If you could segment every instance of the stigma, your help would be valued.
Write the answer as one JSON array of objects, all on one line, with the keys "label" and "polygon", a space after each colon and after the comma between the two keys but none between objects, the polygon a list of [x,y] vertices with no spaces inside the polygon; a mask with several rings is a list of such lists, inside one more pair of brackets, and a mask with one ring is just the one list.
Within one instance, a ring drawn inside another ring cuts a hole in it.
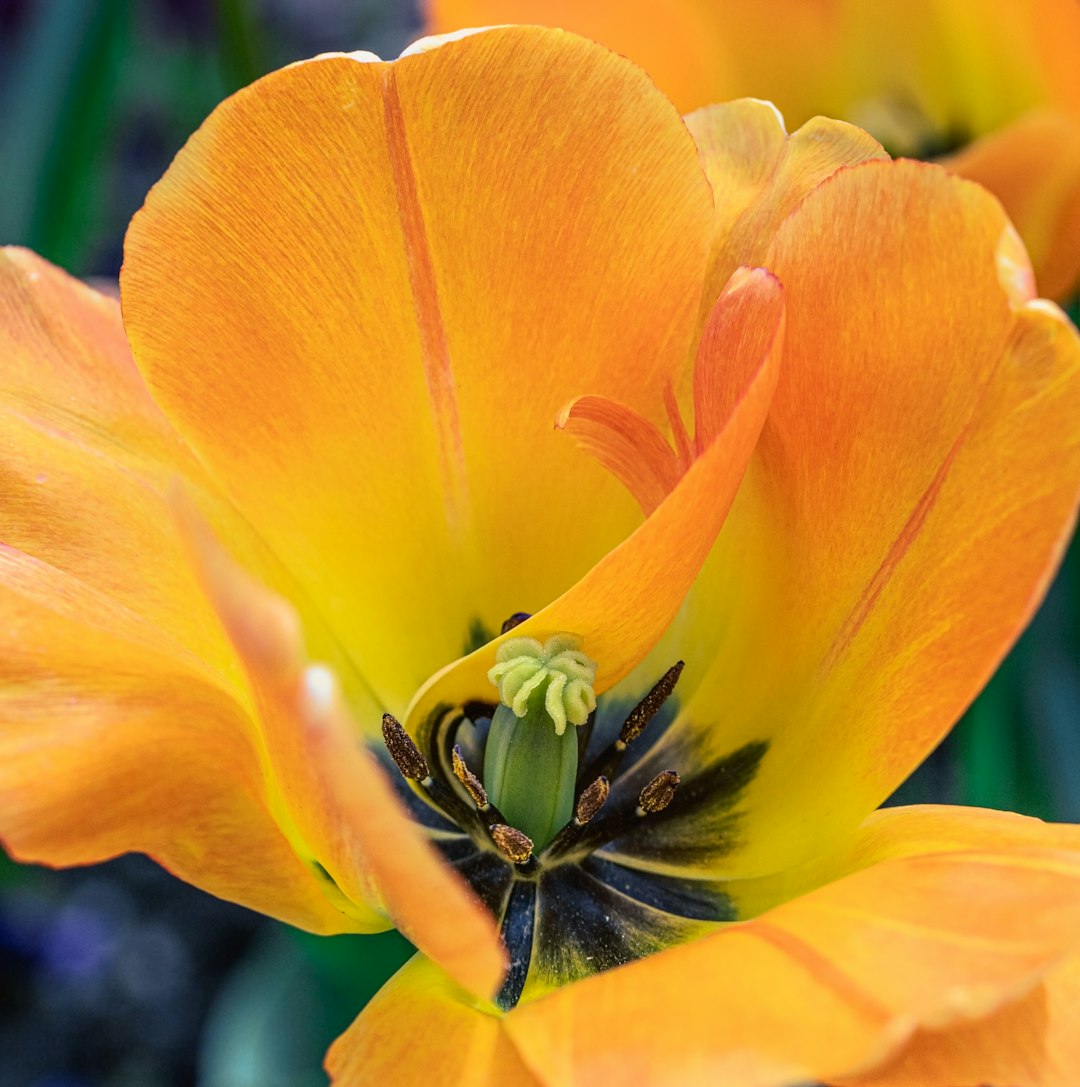
[{"label": "stigma", "polygon": [[542,697],[544,711],[558,736],[563,736],[568,722],[576,726],[584,725],[596,707],[594,687],[597,665],[579,649],[579,640],[571,634],[557,634],[543,643],[531,637],[512,638],[500,645],[496,654],[496,663],[488,672],[488,679],[498,688],[501,702],[518,718],[528,717],[530,704],[537,704]]}]

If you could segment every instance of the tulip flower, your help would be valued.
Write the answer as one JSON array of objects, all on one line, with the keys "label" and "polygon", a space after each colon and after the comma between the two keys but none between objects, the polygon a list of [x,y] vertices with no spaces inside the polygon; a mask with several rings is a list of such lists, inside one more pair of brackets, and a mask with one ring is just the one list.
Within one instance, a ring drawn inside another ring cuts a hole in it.
[{"label": "tulip flower", "polygon": [[772,0],[744,4],[731,0],[678,0],[661,6],[637,0],[428,0],[429,25],[436,31],[493,23],[533,23],[558,26],[587,35],[641,63],[683,111],[748,94],[775,102],[792,126],[819,114],[851,120],[876,135],[892,153],[925,158],[943,156],[951,169],[986,186],[999,197],[1017,226],[1033,259],[1040,291],[1050,297],[1067,298],[1080,281],[1080,7],[1074,0],[927,0],[862,3],[857,0]]},{"label": "tulip flower", "polygon": [[7,251],[0,266],[3,403],[0,834],[19,860],[71,866],[140,850],[200,888],[318,933],[402,930],[419,950],[331,1049],[334,1084],[693,1084],[1072,1082],[1080,1069],[1072,1023],[1080,1006],[1080,830],[1014,815],[945,807],[877,809],[963,712],[1032,613],[1063,549],[1080,491],[1080,342],[1057,307],[1035,297],[1026,254],[995,199],[935,165],[891,161],[871,137],[844,123],[816,119],[789,136],[772,106],[743,100],[683,118],[637,67],[593,43],[559,31],[514,27],[424,41],[390,64],[366,54],[326,55],[273,73],[220,105],[181,152],[129,227],[118,306],[25,251]]}]

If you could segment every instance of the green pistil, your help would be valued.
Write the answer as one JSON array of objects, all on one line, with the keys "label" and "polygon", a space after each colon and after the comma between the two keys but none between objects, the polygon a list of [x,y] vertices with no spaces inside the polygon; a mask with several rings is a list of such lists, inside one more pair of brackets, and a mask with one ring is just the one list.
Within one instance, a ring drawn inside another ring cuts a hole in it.
[{"label": "green pistil", "polygon": [[494,714],[485,753],[484,784],[491,799],[509,823],[532,839],[536,850],[542,849],[573,816],[578,759],[576,731],[566,729],[566,724],[583,725],[597,704],[593,687],[597,665],[578,649],[578,640],[562,633],[542,643],[533,638],[511,638],[497,649],[496,664],[488,673],[490,681],[499,688],[501,704]]}]

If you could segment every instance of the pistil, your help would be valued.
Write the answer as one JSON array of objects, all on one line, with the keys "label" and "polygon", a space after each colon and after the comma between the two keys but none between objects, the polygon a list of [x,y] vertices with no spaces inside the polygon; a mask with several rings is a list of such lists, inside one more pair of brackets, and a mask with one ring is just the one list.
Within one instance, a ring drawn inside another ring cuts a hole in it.
[{"label": "pistil", "polygon": [[578,741],[575,729],[567,727],[584,725],[597,705],[593,686],[597,666],[580,650],[576,639],[569,635],[556,635],[543,644],[533,638],[512,638],[500,646],[488,678],[498,687],[501,701],[492,718],[484,759],[484,786],[493,803],[504,813],[508,823],[529,837],[536,849],[543,849],[573,816],[578,765]]}]

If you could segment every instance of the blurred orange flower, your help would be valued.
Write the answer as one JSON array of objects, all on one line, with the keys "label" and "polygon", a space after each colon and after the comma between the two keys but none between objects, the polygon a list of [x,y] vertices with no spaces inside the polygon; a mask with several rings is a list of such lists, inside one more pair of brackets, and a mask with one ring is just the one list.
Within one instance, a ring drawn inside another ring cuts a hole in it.
[{"label": "blurred orange flower", "polygon": [[[788,136],[771,106],[748,100],[698,111],[686,122],[636,67],[595,44],[555,30],[507,28],[420,43],[393,64],[363,55],[327,55],[272,74],[222,104],[183,149],[129,228],[118,306],[22,250],[0,259],[3,401],[0,832],[21,860],[82,864],[138,849],[202,888],[319,933],[401,928],[421,952],[373,1000],[327,1058],[335,1082],[692,1084],[1071,1082],[1080,1070],[1073,1023],[1080,1004],[1080,829],[952,807],[874,810],[930,751],[985,681],[1037,605],[1072,523],[1080,487],[1080,342],[1054,305],[1034,298],[1027,257],[999,206],[982,189],[930,165],[892,162],[867,134],[819,119]],[[573,644],[575,677],[601,700],[580,730],[573,816],[549,844],[498,822],[479,777],[487,726],[524,689],[526,651]],[[498,693],[486,675],[498,658],[514,673]],[[390,754],[365,747],[382,722]],[[493,636],[521,608],[533,615]]]},{"label": "blurred orange flower", "polygon": [[1040,291],[1051,298],[1067,298],[1080,280],[1080,6],[1075,0],[922,0],[867,3],[856,0],[769,0],[750,4],[731,0],[682,0],[660,5],[643,0],[428,0],[429,24],[434,32],[493,23],[526,23],[559,26],[591,37],[639,62],[683,111],[748,94],[774,102],[792,127],[818,114],[850,120],[876,135],[891,153],[925,158],[942,156],[951,169],[988,187],[1002,201],[1031,254]]}]

